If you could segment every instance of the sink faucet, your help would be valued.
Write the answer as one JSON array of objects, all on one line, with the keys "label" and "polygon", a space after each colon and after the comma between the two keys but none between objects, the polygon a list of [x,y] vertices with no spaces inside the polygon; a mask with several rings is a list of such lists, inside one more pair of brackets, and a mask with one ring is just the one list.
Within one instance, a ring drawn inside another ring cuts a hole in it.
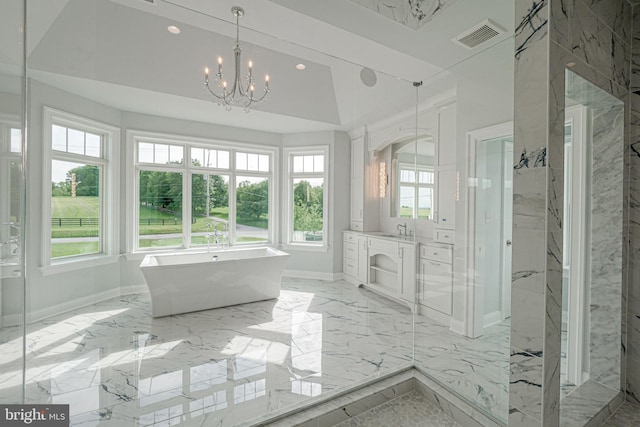
[{"label": "sink faucet", "polygon": [[400,235],[402,235],[406,236],[407,234],[407,226],[406,221],[403,225],[399,224],[397,226],[397,230],[398,230]]}]

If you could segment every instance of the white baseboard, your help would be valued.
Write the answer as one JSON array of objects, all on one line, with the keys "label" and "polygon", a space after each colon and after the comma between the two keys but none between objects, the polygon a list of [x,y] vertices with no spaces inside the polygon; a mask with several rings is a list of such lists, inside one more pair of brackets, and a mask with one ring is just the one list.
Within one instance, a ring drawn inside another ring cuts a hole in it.
[{"label": "white baseboard", "polygon": [[451,316],[445,314],[424,305],[418,303],[418,312],[428,318],[436,321],[448,327],[452,321]]},{"label": "white baseboard", "polygon": [[450,330],[455,333],[462,335],[465,335],[465,325],[464,321],[452,318],[451,317],[450,324]]},{"label": "white baseboard", "polygon": [[483,325],[485,328],[496,324],[501,322],[502,320],[501,312],[498,310],[495,311],[490,313],[484,314],[483,319]]},{"label": "white baseboard", "polygon": [[120,295],[126,295],[142,293],[148,293],[148,288],[146,284],[137,284],[139,285],[134,285],[124,286],[120,288]]},{"label": "white baseboard", "polygon": [[343,273],[324,273],[302,270],[284,270],[283,276],[287,277],[307,279],[314,279],[319,280],[332,281],[341,280],[343,276]]},{"label": "white baseboard", "polygon": [[[121,295],[120,287],[106,291],[100,293],[79,298],[31,312],[28,312],[26,320],[28,324],[42,320],[74,310],[85,306],[95,304]],[[22,313],[3,316],[3,322],[4,326],[22,325],[23,319]]]}]

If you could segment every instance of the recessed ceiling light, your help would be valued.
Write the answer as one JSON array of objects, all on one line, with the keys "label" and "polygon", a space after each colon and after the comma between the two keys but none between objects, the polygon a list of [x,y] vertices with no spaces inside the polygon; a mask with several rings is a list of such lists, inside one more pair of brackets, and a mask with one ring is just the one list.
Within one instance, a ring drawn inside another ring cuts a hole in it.
[{"label": "recessed ceiling light", "polygon": [[300,63],[296,65],[296,69],[299,70],[304,70],[306,69],[306,65],[302,63]]},{"label": "recessed ceiling light", "polygon": [[167,29],[170,33],[175,34],[180,34],[181,30],[176,26],[173,25],[169,26],[168,25]]}]

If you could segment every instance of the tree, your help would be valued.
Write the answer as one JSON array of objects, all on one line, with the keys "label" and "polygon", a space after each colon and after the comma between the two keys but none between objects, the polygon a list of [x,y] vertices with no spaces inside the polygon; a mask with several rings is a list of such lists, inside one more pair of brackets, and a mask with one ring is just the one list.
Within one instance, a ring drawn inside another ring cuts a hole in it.
[{"label": "tree", "polygon": [[321,231],[323,228],[323,186],[321,185],[314,187],[307,180],[302,180],[295,185],[294,190],[294,231]]},{"label": "tree", "polygon": [[140,171],[140,203],[146,206],[155,208],[159,210],[167,210],[179,215],[182,208],[182,174],[174,172],[146,171]]},{"label": "tree", "polygon": [[239,184],[237,190],[237,202],[236,206],[237,210],[237,214],[239,218],[258,220],[264,215],[268,214],[268,199],[269,183],[266,179],[258,183],[252,183],[248,181],[244,181]]},{"label": "tree", "polygon": [[192,177],[192,212],[194,216],[207,216],[206,208],[207,204],[207,181],[208,183],[208,189],[209,207],[210,209],[228,206],[228,185],[221,176],[215,175],[204,175],[194,174]]},{"label": "tree", "polygon": [[67,172],[67,182],[71,183],[73,174],[75,173],[77,186],[76,189],[76,196],[92,196],[97,197],[99,194],[99,169],[97,166],[89,165],[78,167],[72,169]]}]

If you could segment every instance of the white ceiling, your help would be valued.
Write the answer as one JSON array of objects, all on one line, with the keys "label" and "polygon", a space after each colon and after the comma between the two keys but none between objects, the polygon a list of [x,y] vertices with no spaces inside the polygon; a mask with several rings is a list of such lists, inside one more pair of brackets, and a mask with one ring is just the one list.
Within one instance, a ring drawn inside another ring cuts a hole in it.
[{"label": "white ceiling", "polygon": [[[160,0],[154,5],[141,0],[30,0],[27,25],[28,69],[31,77],[122,110],[161,115],[283,133],[333,129],[349,130],[414,106],[415,94],[411,81],[425,81],[420,93],[420,99],[436,99],[440,92],[452,90],[459,79],[479,79],[479,84],[499,86],[511,81],[512,65],[513,2],[509,0],[458,0],[417,30],[404,26],[352,1],[346,0]],[[253,60],[259,90],[263,74],[270,74],[272,91],[268,101],[249,114],[238,111],[229,112],[211,102],[202,85],[204,66],[214,68],[217,55],[223,56],[226,76],[232,74],[230,63],[235,35],[235,22],[230,10],[233,5],[241,5],[247,13],[241,20],[240,37],[244,61]],[[488,17],[506,29],[507,33],[474,50],[467,50],[451,42],[451,38]],[[18,36],[14,29],[20,10],[8,10],[3,3],[0,19],[0,36],[9,41],[0,45],[0,66],[19,62]],[[364,85],[359,78],[363,65],[376,71],[377,83],[372,89]],[[166,29],[168,25],[176,25],[182,30],[180,36],[171,35]],[[297,71],[294,65],[300,62],[307,64],[306,71]]]}]

